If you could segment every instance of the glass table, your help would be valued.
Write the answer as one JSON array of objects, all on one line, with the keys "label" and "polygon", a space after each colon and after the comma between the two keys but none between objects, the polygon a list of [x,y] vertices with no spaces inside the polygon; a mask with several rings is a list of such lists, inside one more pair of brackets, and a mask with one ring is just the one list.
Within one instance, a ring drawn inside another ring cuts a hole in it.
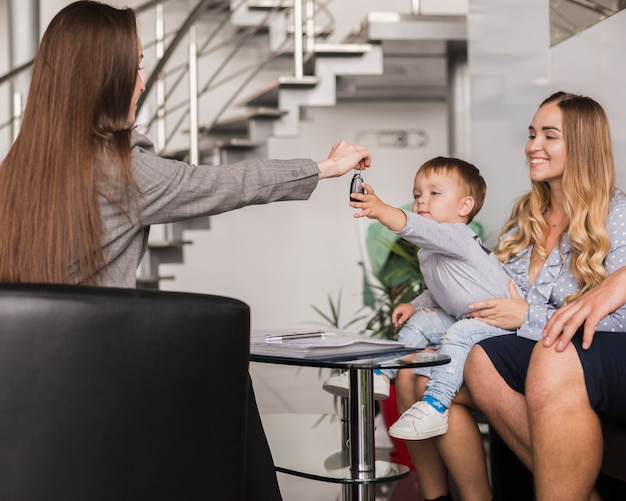
[{"label": "glass table", "polygon": [[251,353],[250,360],[254,362],[336,369],[349,372],[350,390],[348,399],[341,399],[341,415],[289,414],[272,414],[262,416],[277,470],[289,474],[317,480],[342,484],[342,500],[375,501],[375,484],[394,481],[408,475],[408,467],[383,460],[377,460],[375,456],[374,421],[373,370],[385,368],[411,368],[441,365],[450,362],[449,357],[431,352],[420,352],[408,354],[404,352],[373,357],[342,360],[313,360],[280,356],[270,356]]}]

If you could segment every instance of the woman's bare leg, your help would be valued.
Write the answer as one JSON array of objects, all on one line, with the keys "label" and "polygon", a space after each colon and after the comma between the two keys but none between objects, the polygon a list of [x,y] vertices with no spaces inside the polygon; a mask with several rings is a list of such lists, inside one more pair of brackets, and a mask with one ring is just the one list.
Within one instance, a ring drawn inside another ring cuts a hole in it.
[{"label": "woman's bare leg", "polygon": [[[535,351],[544,350],[533,356],[527,382],[528,399],[510,388],[495,369],[481,346],[474,347],[466,361],[465,380],[474,401],[510,448],[531,471],[535,471],[535,486],[538,500],[573,499],[599,501],[600,497],[593,488],[600,460],[602,437],[596,414],[590,410],[580,364],[574,348],[562,358],[552,348],[555,358],[551,363],[540,359],[549,355],[539,344]],[[585,457],[585,461],[578,461],[577,467],[585,471],[557,464],[559,460]],[[573,497],[552,491],[572,485],[578,494]],[[535,454],[531,455],[531,421],[533,425],[533,448]],[[581,383],[584,390],[584,403],[581,399]],[[551,392],[556,391],[557,398],[552,400]],[[533,418],[529,419],[529,411]]]},{"label": "woman's bare leg", "polygon": [[[484,447],[477,425],[470,411],[464,404],[470,405],[471,401],[468,394],[462,389],[449,410],[449,428],[447,433],[432,439],[406,442],[424,499],[433,499],[446,495],[449,491],[448,470],[464,501],[486,501],[491,499],[491,492],[489,484]],[[399,412],[403,412],[422,396],[428,379],[422,376],[417,376],[407,369],[399,373],[396,384]]]},{"label": "woman's bare leg", "polygon": [[535,488],[538,501],[566,500],[570,501],[597,499],[594,486],[601,467],[602,451],[602,433],[599,419],[589,402],[582,366],[575,348],[570,344],[562,354],[538,344],[533,351],[527,379],[527,399],[533,448],[533,462],[535,469]]},{"label": "woman's bare leg", "polygon": [[449,410],[449,425],[447,433],[431,439],[448,469],[450,475],[463,501],[488,501],[493,499],[489,482],[487,464],[483,440],[473,415],[470,410],[473,404],[467,392],[463,386],[455,398]]},{"label": "woman's bare leg", "polygon": [[526,399],[523,395],[514,391],[502,378],[483,349],[478,345],[471,350],[466,362],[464,374],[465,382],[475,403],[501,437],[528,469],[532,471],[532,459],[530,450],[530,427],[526,407]]}]

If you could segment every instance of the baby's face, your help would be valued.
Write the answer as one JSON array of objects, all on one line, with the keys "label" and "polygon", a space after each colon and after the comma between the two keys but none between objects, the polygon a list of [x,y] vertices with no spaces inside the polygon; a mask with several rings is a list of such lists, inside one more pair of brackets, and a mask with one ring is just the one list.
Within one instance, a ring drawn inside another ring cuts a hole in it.
[{"label": "baby's face", "polygon": [[439,223],[465,223],[468,219],[462,215],[463,203],[467,196],[460,181],[455,173],[431,172],[428,174],[418,173],[415,178],[413,194],[414,200],[412,207],[413,212]]}]

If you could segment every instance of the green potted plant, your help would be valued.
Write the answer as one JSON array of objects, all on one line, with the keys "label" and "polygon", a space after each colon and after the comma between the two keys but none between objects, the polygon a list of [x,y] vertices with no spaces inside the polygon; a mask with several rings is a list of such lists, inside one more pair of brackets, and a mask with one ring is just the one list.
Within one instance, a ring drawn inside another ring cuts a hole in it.
[{"label": "green potted plant", "polygon": [[380,239],[380,243],[388,248],[389,252],[387,258],[380,269],[372,270],[371,276],[364,270],[364,308],[369,308],[371,312],[364,329],[364,333],[376,338],[395,339],[397,335],[397,330],[393,325],[391,319],[393,311],[399,304],[409,302],[425,287],[417,256],[418,247],[400,238],[394,241]]}]

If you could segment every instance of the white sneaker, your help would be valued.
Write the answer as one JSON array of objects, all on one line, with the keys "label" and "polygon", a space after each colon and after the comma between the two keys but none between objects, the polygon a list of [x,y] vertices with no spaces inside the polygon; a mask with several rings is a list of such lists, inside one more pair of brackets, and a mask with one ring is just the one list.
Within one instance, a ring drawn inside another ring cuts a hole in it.
[{"label": "white sneaker", "polygon": [[[330,393],[347,399],[349,395],[349,371],[344,372],[330,377],[323,384],[323,389]],[[384,400],[389,397],[390,387],[390,383],[388,378],[381,374],[373,374],[373,382],[374,400]]]},{"label": "white sneaker", "polygon": [[391,437],[407,440],[420,440],[429,438],[446,433],[448,428],[448,409],[443,413],[439,412],[426,402],[422,401],[418,401],[401,416],[389,429],[389,433]]}]

